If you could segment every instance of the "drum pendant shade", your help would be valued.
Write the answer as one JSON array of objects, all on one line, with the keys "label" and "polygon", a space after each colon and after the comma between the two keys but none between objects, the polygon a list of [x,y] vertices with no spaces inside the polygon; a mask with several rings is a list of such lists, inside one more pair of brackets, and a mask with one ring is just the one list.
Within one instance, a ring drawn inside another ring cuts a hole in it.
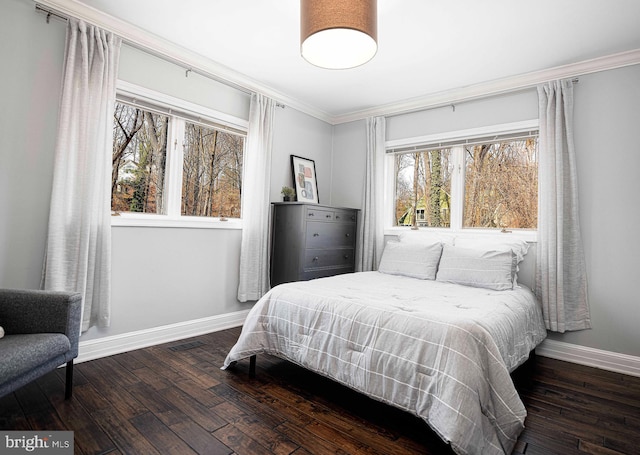
[{"label": "drum pendant shade", "polygon": [[300,0],[301,52],[304,59],[316,66],[331,69],[344,69],[356,67],[369,61],[377,53],[377,5],[376,0]]}]

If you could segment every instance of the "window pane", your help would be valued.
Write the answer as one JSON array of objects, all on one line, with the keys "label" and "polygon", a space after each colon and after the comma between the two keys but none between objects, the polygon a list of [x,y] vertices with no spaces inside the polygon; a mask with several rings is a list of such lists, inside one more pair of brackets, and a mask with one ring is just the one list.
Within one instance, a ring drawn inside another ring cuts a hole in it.
[{"label": "window pane", "polygon": [[187,122],[185,131],[181,213],[184,215],[226,217],[239,218],[241,213],[242,166],[243,162],[244,138],[241,136]]},{"label": "window pane", "polygon": [[112,211],[151,213],[163,213],[164,178],[166,165],[166,150],[168,117],[139,109],[122,103],[116,103],[114,115],[112,166],[112,183],[111,187],[112,201]]},{"label": "window pane", "polygon": [[397,226],[413,226],[450,227],[451,187],[451,176],[453,167],[451,161],[451,149],[441,149],[423,152],[400,154],[395,156],[396,181],[395,202],[395,218]]},{"label": "window pane", "polygon": [[465,167],[466,171],[465,184],[464,227],[489,228],[520,228],[533,229],[537,228],[537,178],[538,174],[537,155],[537,137],[524,140],[465,146]]}]

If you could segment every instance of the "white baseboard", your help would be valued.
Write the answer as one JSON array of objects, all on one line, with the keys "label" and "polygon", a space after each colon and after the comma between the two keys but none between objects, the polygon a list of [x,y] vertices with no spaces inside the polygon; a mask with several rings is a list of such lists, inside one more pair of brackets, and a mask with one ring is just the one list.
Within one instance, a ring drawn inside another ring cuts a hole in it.
[{"label": "white baseboard", "polygon": [[[75,360],[75,364],[137,349],[240,326],[244,323],[249,310],[230,313],[143,330],[86,341],[79,341],[79,355]],[[536,348],[537,355],[630,375],[640,377],[640,357],[628,355],[547,339]]]},{"label": "white baseboard", "polygon": [[545,339],[536,349],[536,354],[542,356],[588,366],[625,374],[640,377],[640,357],[617,353],[548,339]]},{"label": "white baseboard", "polygon": [[74,362],[79,363],[137,349],[209,333],[240,326],[244,323],[249,310],[245,310],[236,312],[173,324],[112,336],[79,342],[79,354]]}]

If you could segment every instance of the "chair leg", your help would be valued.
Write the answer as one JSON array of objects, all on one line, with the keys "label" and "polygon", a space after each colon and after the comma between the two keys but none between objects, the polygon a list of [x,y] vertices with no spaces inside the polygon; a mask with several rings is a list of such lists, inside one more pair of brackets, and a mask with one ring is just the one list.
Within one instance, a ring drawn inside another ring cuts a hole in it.
[{"label": "chair leg", "polygon": [[66,367],[65,393],[65,400],[69,400],[72,396],[73,380],[73,360],[67,362]]}]

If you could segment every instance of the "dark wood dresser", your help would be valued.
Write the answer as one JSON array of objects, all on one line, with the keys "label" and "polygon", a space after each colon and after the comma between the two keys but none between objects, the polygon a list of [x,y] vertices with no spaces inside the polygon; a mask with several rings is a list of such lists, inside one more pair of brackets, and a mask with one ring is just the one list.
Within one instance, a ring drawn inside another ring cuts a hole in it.
[{"label": "dark wood dresser", "polygon": [[288,203],[272,203],[272,210],[271,287],[287,282],[307,280],[355,271],[355,252],[358,209],[342,208],[313,204],[290,202]]}]

